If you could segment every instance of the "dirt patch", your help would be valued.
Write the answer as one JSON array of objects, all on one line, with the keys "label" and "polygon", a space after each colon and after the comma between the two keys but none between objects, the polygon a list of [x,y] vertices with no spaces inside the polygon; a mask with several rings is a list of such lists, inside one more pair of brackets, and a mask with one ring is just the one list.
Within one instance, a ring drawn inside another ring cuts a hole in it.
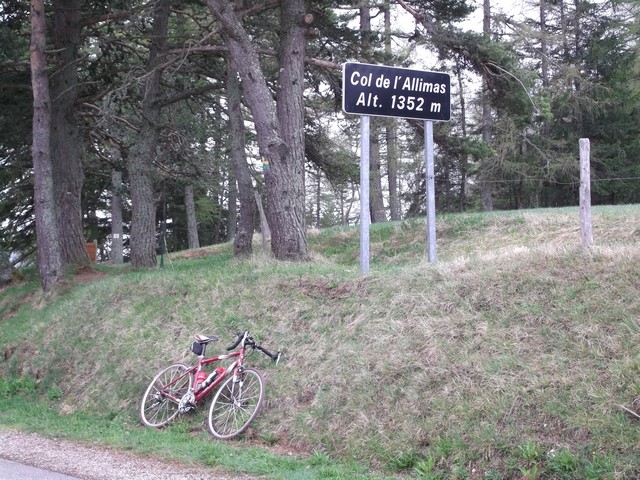
[{"label": "dirt patch", "polygon": [[213,245],[215,246],[205,247],[194,249],[186,250],[170,254],[169,258],[172,260],[191,259],[195,259],[218,254],[220,251],[220,246]]},{"label": "dirt patch", "polygon": [[[23,305],[33,304],[37,295],[33,293],[28,293],[24,297],[16,299],[7,295],[4,299],[0,301],[0,313],[1,311],[0,320],[4,320],[12,317]],[[14,283],[11,283],[0,288],[0,292],[6,289],[8,289],[19,284],[18,282]]]},{"label": "dirt patch", "polygon": [[321,280],[310,278],[308,279],[302,279],[294,288],[306,296],[315,299],[336,300],[348,298],[354,295],[362,293],[362,289],[365,288],[365,280],[363,279],[348,283],[338,283],[332,280]]},{"label": "dirt patch", "polygon": [[[5,312],[4,312],[0,318],[0,320],[4,320],[10,318],[14,315],[21,305],[22,304],[18,304],[10,308]],[[25,301],[21,303],[24,304],[29,303]]]},{"label": "dirt patch", "polygon": [[75,273],[74,277],[74,281],[79,284],[85,284],[94,282],[107,276],[107,274],[103,272],[100,272],[91,267],[82,267]]}]

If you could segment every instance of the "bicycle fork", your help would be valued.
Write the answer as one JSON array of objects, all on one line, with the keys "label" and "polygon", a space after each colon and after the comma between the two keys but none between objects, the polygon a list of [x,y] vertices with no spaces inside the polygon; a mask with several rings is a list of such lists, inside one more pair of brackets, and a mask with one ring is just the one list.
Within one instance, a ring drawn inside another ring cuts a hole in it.
[{"label": "bicycle fork", "polygon": [[232,382],[232,386],[230,394],[230,399],[234,409],[242,409],[243,396],[244,376],[241,371],[237,376]]}]

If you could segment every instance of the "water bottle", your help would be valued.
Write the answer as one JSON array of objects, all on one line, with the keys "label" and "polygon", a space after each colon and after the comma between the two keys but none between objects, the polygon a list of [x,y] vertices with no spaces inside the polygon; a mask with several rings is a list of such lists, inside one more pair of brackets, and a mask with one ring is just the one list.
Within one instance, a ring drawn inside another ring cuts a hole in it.
[{"label": "water bottle", "polygon": [[219,367],[211,373],[202,384],[201,389],[203,389],[207,387],[213,383],[217,377],[223,373],[224,373],[225,369],[221,367]]}]

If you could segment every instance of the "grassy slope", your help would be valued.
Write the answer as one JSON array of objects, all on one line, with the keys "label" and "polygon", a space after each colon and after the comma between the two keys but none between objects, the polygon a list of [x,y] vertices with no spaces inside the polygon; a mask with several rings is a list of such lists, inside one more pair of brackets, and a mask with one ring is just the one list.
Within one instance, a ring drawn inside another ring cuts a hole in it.
[{"label": "grassy slope", "polygon": [[[640,478],[640,429],[617,405],[631,406],[640,396],[640,207],[596,208],[593,223],[597,247],[587,254],[580,247],[577,209],[450,215],[438,219],[438,265],[429,265],[424,258],[424,221],[371,226],[372,273],[364,278],[358,273],[358,229],[330,229],[308,238],[315,260],[305,264],[280,263],[258,257],[241,263],[232,259],[229,245],[205,250],[195,259],[175,254],[162,270],[132,272],[125,269],[107,269],[109,275],[100,281],[78,286],[51,302],[33,293],[22,308],[14,303],[33,287],[23,286],[0,293],[0,343],[4,352],[0,372],[37,376],[43,392],[62,389],[61,411],[99,407],[129,421],[134,419],[138,398],[156,369],[174,360],[191,360],[187,349],[195,332],[216,333],[226,343],[237,329],[250,328],[266,346],[286,350],[285,362],[275,369],[257,355],[250,360],[264,371],[268,384],[268,403],[255,428],[262,440],[359,459],[431,478],[616,478]],[[199,429],[203,411],[189,421]]]}]

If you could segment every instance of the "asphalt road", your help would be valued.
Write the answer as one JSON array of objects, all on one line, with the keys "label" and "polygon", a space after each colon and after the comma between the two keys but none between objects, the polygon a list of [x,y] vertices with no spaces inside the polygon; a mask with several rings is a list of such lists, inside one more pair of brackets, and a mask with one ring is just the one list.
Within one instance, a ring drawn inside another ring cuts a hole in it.
[{"label": "asphalt road", "polygon": [[79,480],[78,478],[22,464],[0,458],[0,480]]}]

